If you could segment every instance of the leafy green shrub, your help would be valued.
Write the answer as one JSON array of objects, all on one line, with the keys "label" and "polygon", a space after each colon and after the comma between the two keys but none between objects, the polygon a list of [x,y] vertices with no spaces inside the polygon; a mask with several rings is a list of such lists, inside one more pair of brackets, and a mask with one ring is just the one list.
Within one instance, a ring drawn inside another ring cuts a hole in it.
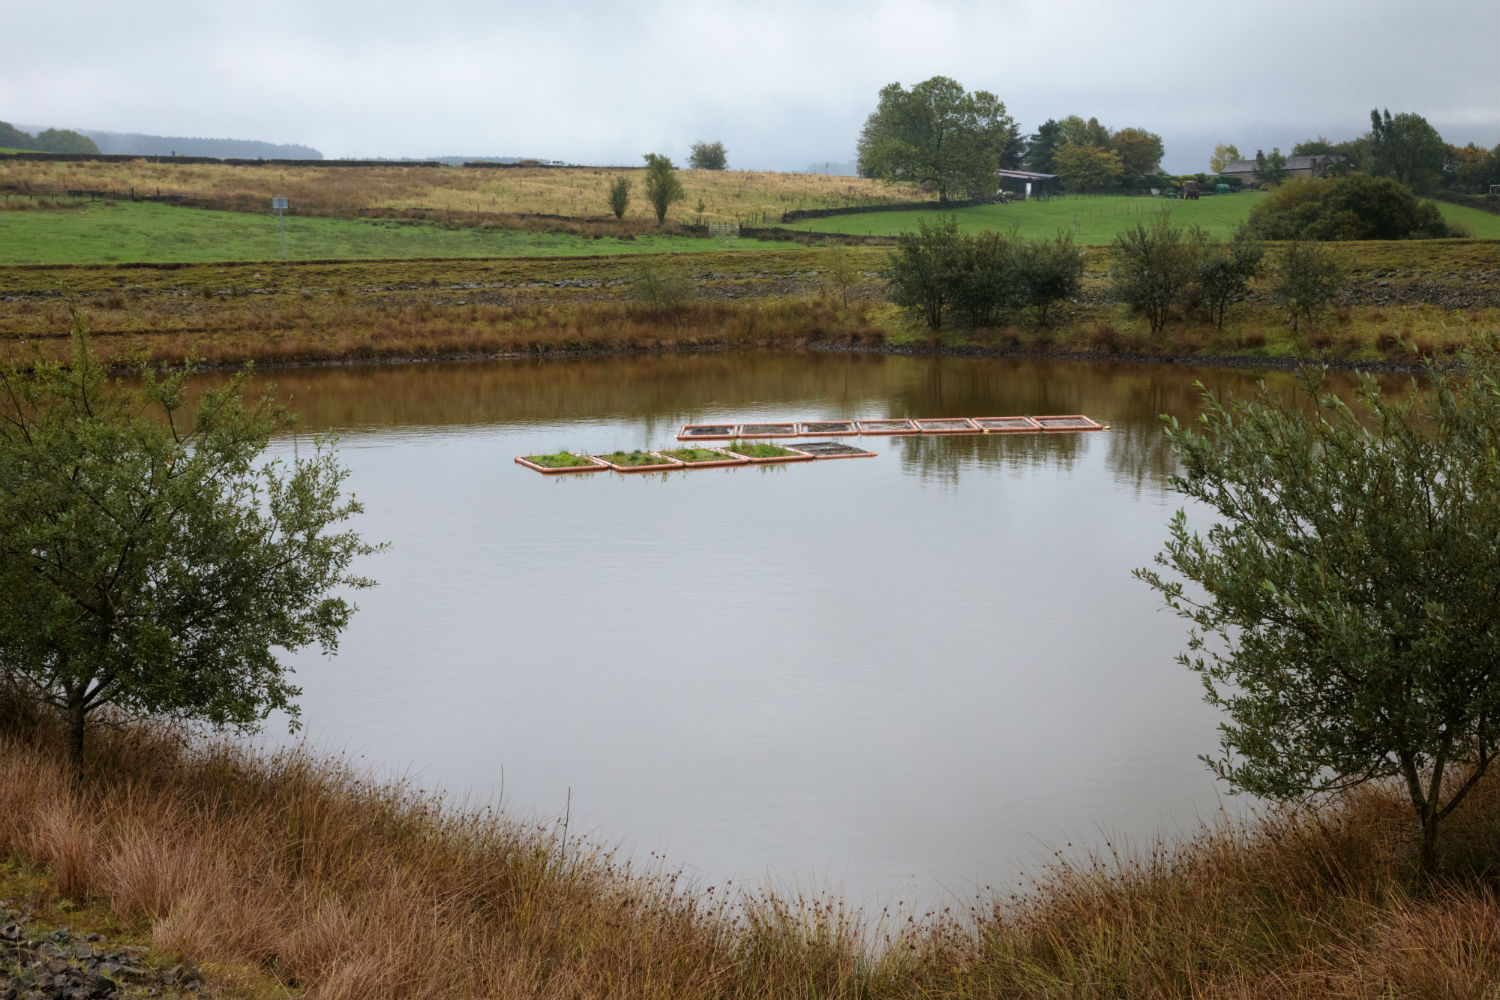
[{"label": "leafy green shrub", "polygon": [[993,325],[998,315],[1017,306],[1022,298],[1016,267],[1018,246],[1016,236],[990,231],[974,235],[960,236],[954,261],[952,300],[955,309],[960,310],[969,326],[975,328]]},{"label": "leafy green shrub", "polygon": [[1246,226],[1237,227],[1230,242],[1210,245],[1206,248],[1199,264],[1197,282],[1199,298],[1207,307],[1217,326],[1222,329],[1224,314],[1228,304],[1244,296],[1250,283],[1256,277],[1264,251],[1264,245]]},{"label": "leafy green shrub", "polygon": [[611,211],[617,219],[622,219],[629,203],[631,190],[631,182],[628,177],[621,175],[612,182],[608,196],[608,203]]},{"label": "leafy green shrub", "polygon": [[722,141],[706,142],[700,141],[692,144],[690,151],[689,165],[694,170],[727,170],[727,153]]},{"label": "leafy green shrub", "polygon": [[1310,328],[1319,315],[1332,303],[1344,286],[1344,275],[1338,261],[1330,251],[1314,242],[1298,241],[1288,245],[1276,271],[1271,293],[1274,300],[1288,315],[1295,333],[1299,328],[1299,321],[1305,319]]},{"label": "leafy green shrub", "polygon": [[647,201],[651,204],[659,225],[663,224],[670,205],[675,202],[684,200],[686,196],[680,180],[676,175],[676,169],[669,157],[653,153],[644,155],[646,162],[646,174],[644,184],[644,190]]},{"label": "leafy green shrub", "polygon": [[660,268],[648,259],[643,262],[634,275],[633,287],[636,298],[660,313],[670,313],[678,311],[689,296],[691,289],[688,283],[679,274]]},{"label": "leafy green shrub", "polygon": [[1053,304],[1077,296],[1084,264],[1069,233],[1061,233],[1053,240],[1022,241],[1016,234],[991,231],[972,235],[960,234],[952,215],[930,224],[920,219],[917,233],[902,233],[885,274],[890,300],[922,316],[931,330],[940,329],[946,309],[952,307],[969,327],[992,326],[1006,314],[1030,307],[1038,308],[1043,325]]},{"label": "leafy green shrub", "polygon": [[956,281],[961,269],[960,258],[962,240],[958,232],[956,219],[949,214],[930,223],[925,219],[918,219],[918,231],[901,233],[884,274],[890,301],[922,316],[928,328],[935,331],[941,328],[945,310],[952,300]]},{"label": "leafy green shrub", "polygon": [[1024,242],[1018,246],[1015,264],[1020,287],[1021,304],[1038,309],[1040,322],[1046,326],[1051,305],[1077,297],[1079,292],[1084,268],[1084,258],[1075,246],[1070,232],[1062,231],[1051,241],[1041,239]]},{"label": "leafy green shrub", "polygon": [[1188,302],[1194,291],[1207,240],[1202,230],[1196,227],[1188,229],[1171,226],[1169,213],[1163,212],[1155,216],[1149,226],[1142,223],[1117,235],[1112,251],[1111,281],[1115,297],[1146,314],[1152,333],[1158,332],[1165,324],[1169,309]]},{"label": "leafy green shrub", "polygon": [[1454,233],[1434,203],[1420,200],[1407,188],[1391,178],[1352,174],[1330,179],[1299,178],[1288,182],[1269,194],[1252,210],[1248,225],[1262,239],[1335,241],[1342,240],[1393,240],[1453,237]]}]

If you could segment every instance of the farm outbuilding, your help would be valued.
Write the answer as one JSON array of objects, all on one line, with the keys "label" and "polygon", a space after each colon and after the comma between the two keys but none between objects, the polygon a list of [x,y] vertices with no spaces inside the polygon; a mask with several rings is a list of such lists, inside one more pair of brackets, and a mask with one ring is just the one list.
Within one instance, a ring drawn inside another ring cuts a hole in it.
[{"label": "farm outbuilding", "polygon": [[[1299,177],[1322,177],[1327,175],[1330,167],[1343,162],[1343,158],[1335,155],[1315,155],[1286,157],[1285,178],[1289,179]],[[1246,160],[1237,160],[1229,162],[1220,172],[1221,176],[1241,178],[1246,188],[1259,187],[1262,183],[1257,173],[1257,159],[1253,158]],[[1257,157],[1264,156],[1263,152],[1258,150]]]},{"label": "farm outbuilding", "polygon": [[1008,193],[1013,197],[1018,196],[1025,199],[1050,196],[1056,189],[1058,175],[1018,170],[1000,170],[1001,185],[996,197],[1002,197]]}]

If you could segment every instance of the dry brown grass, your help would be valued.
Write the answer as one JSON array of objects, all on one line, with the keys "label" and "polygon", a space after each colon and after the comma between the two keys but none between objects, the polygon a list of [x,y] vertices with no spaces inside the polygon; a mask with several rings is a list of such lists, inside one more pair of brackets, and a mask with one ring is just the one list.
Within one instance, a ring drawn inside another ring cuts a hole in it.
[{"label": "dry brown grass", "polygon": [[[861,309],[844,310],[821,298],[690,302],[664,309],[636,302],[615,302],[503,305],[418,303],[393,307],[291,304],[274,310],[236,303],[193,317],[172,316],[148,310],[135,316],[120,316],[107,310],[84,310],[96,354],[105,362],[124,363],[143,357],[158,363],[174,363],[190,357],[211,365],[235,365],[250,361],[275,364],[333,360],[362,360],[724,349],[801,348],[814,341],[878,345],[884,336]],[[70,355],[65,315],[51,307],[45,317],[45,331],[0,338],[0,351],[10,357],[66,360]]]},{"label": "dry brown grass", "polygon": [[[608,216],[608,190],[616,176],[632,179],[632,199],[625,220],[654,228],[655,220],[642,194],[643,168],[577,168],[343,167],[246,166],[158,163],[144,161],[60,163],[0,160],[0,189],[48,199],[62,198],[69,189],[180,198],[191,204],[237,211],[266,212],[273,197],[288,197],[293,211],[313,216],[422,218],[453,225],[518,225],[528,213],[578,218]],[[915,187],[861,178],[749,171],[682,171],[678,172],[687,197],[671,209],[669,219],[681,223],[698,221],[697,201],[704,202],[703,222],[779,222],[783,211],[923,200],[930,198]]]},{"label": "dry brown grass", "polygon": [[[764,251],[566,258],[13,266],[0,269],[0,358],[66,357],[70,300],[79,307],[102,356],[116,361],[143,355],[157,362],[176,362],[189,355],[216,364],[566,353],[793,347],[815,342],[922,345],[932,336],[882,300],[886,250],[866,247],[809,248],[778,245]],[[1125,358],[1220,356],[1287,358],[1313,354],[1330,362],[1414,362],[1423,357],[1451,358],[1483,332],[1500,328],[1500,307],[1449,309],[1427,303],[1343,306],[1343,312],[1295,336],[1279,311],[1258,300],[1234,304],[1221,331],[1197,314],[1181,316],[1153,336],[1142,318],[1104,298],[1105,278],[1089,277],[1082,300],[1058,310],[1049,329],[1025,315],[996,330],[944,329],[943,345],[1040,354],[1093,353]],[[1457,267],[1466,246],[1434,249],[1423,282]],[[680,293],[651,299],[643,277],[648,270]],[[833,280],[842,267],[848,284]]]},{"label": "dry brown grass", "polygon": [[1059,859],[1023,894],[977,900],[969,911],[854,913],[838,900],[754,892],[732,901],[661,866],[633,866],[598,842],[568,838],[560,825],[519,822],[486,809],[453,809],[408,785],[372,783],[342,762],[292,751],[259,757],[231,745],[140,725],[94,732],[83,773],[71,777],[54,727],[12,723],[0,742],[0,855],[49,865],[54,877],[45,891],[96,901],[147,933],[157,949],[202,963],[255,966],[316,998],[537,997],[952,997],[1316,997],[1493,999],[1500,980],[1500,789],[1492,776],[1449,821],[1442,841],[1448,881],[1425,884],[1414,874],[1415,830],[1407,805],[1385,789],[1367,789],[1319,812],[1275,812],[1250,825],[1222,820],[1182,843],[1111,849],[1099,858]]}]

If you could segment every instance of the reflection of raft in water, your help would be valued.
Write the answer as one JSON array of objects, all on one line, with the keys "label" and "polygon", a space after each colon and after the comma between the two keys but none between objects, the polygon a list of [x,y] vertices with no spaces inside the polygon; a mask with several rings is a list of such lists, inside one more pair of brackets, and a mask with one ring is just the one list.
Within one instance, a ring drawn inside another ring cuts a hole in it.
[{"label": "reflection of raft in water", "polygon": [[687,424],[677,435],[678,440],[708,440],[761,439],[817,435],[822,436],[946,434],[1073,432],[1107,430],[1107,426],[1081,414],[1038,416],[1025,415],[964,418],[889,418],[848,421],[791,421],[732,424]]}]

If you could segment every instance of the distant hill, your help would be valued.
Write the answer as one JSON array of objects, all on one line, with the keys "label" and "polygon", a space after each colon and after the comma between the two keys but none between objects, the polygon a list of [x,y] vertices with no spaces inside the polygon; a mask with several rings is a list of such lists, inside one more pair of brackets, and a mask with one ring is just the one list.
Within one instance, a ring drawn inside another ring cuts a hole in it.
[{"label": "distant hill", "polygon": [[322,153],[314,148],[298,144],[281,144],[255,140],[166,136],[86,130],[78,131],[95,141],[101,153],[121,155],[197,156],[221,158],[320,160],[324,158]]}]

